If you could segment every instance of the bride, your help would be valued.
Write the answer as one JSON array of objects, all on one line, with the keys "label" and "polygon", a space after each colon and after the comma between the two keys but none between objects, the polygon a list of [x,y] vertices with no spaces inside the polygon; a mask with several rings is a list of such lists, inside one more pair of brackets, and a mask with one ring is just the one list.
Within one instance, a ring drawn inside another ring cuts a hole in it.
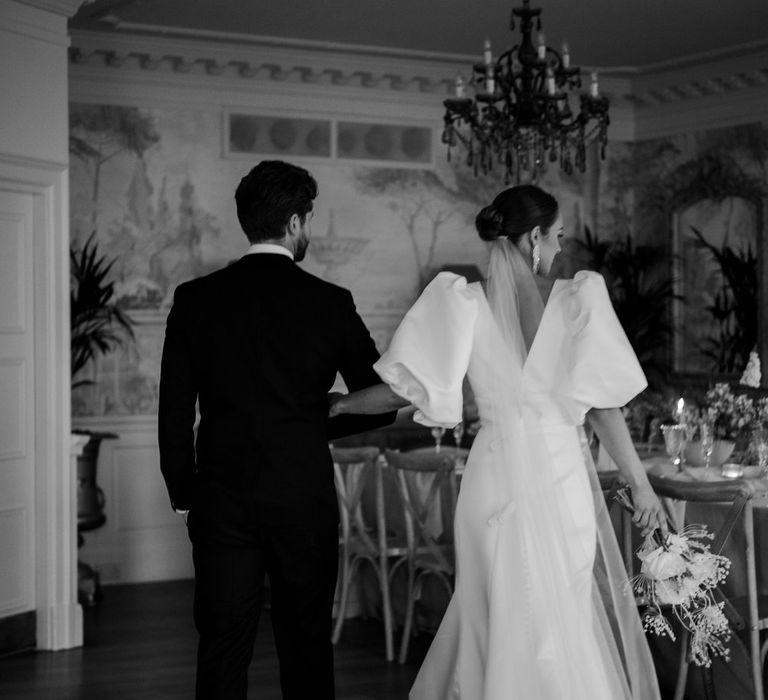
[{"label": "bride", "polygon": [[457,572],[454,594],[411,691],[410,700],[659,700],[653,664],[632,595],[625,590],[626,575],[591,459],[581,445],[578,431],[586,416],[630,486],[635,509],[634,522],[646,532],[666,526],[660,502],[649,485],[619,408],[646,387],[645,377],[612,308],[603,279],[598,273],[579,271],[572,280],[554,280],[542,296],[535,278],[546,276],[559,249],[564,226],[554,197],[534,186],[526,185],[503,190],[476,218],[476,229],[491,248],[486,289],[450,272],[437,275],[403,319],[388,349],[374,367],[385,383],[337,398],[330,414],[382,412],[414,403],[416,421],[428,426],[453,426],[462,420],[462,380],[466,373],[476,397],[482,426],[475,439],[463,474],[455,520]]}]

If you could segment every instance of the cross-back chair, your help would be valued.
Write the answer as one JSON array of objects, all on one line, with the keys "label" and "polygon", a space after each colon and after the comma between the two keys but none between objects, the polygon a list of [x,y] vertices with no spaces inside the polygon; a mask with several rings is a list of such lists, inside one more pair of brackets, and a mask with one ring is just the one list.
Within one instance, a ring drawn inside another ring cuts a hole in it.
[{"label": "cross-back chair", "polygon": [[597,471],[598,477],[603,495],[609,512],[613,511],[617,520],[613,521],[616,529],[617,538],[627,572],[628,577],[633,576],[633,533],[631,515],[626,509],[620,506],[616,500],[617,493],[626,483],[617,469],[608,471]]},{"label": "cross-back chair", "polygon": [[[361,564],[367,561],[375,572],[381,595],[387,661],[394,659],[393,622],[389,585],[388,558],[394,554],[401,554],[403,549],[392,549],[388,546],[383,481],[378,447],[359,447],[355,448],[330,448],[334,464],[334,475],[340,514],[340,580],[341,591],[336,620],[331,640],[335,645],[340,638],[346,615],[351,583]],[[373,514],[366,506],[369,501],[374,502]]]},{"label": "cross-back chair", "polygon": [[[729,504],[725,519],[715,535],[709,550],[720,555],[736,527],[740,522],[744,531],[747,593],[746,616],[741,613],[719,588],[718,595],[725,601],[726,615],[734,628],[740,630],[747,626],[749,637],[749,653],[754,694],[754,700],[764,700],[762,669],[768,647],[768,641],[760,645],[760,632],[768,627],[768,617],[760,617],[756,570],[753,502],[757,493],[753,485],[743,480],[708,482],[694,482],[671,479],[648,473],[649,480],[658,496],[691,503]],[[688,633],[684,630],[681,636],[681,652],[675,691],[674,700],[682,700],[685,694],[689,667],[688,642]],[[711,669],[703,667],[705,692],[709,700],[715,699]],[[677,528],[681,527],[683,523],[676,523]]]},{"label": "cross-back chair", "polygon": [[451,455],[436,453],[411,453],[385,450],[385,461],[395,480],[404,515],[406,542],[406,553],[394,563],[390,572],[391,578],[400,567],[405,567],[407,574],[405,620],[399,658],[400,664],[405,662],[413,628],[415,603],[421,596],[425,579],[430,576],[436,577],[445,588],[449,596],[454,592],[455,558],[453,524],[457,495],[457,478],[455,470],[455,460]]}]

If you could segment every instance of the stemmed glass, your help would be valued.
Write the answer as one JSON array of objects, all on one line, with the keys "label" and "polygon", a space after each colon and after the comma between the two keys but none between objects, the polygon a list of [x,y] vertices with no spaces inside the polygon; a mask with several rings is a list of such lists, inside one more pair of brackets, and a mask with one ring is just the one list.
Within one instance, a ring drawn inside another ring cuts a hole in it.
[{"label": "stemmed glass", "polygon": [[765,477],[768,476],[768,433],[765,428],[760,427],[754,433],[755,450],[761,477]]},{"label": "stemmed glass", "polygon": [[438,453],[440,452],[441,443],[443,436],[445,432],[445,428],[441,426],[436,426],[431,429],[431,434],[435,441],[435,452]]},{"label": "stemmed glass", "polygon": [[713,427],[703,421],[699,426],[701,449],[705,459],[704,479],[708,478],[712,453],[714,445],[714,434]]},{"label": "stemmed glass", "polygon": [[461,444],[464,432],[464,427],[463,422],[459,422],[453,429],[453,433],[454,441],[457,451],[461,446]]},{"label": "stemmed glass", "polygon": [[683,454],[686,442],[685,429],[683,425],[665,425],[661,427],[664,438],[667,453],[672,459],[673,464],[680,470],[682,470]]}]

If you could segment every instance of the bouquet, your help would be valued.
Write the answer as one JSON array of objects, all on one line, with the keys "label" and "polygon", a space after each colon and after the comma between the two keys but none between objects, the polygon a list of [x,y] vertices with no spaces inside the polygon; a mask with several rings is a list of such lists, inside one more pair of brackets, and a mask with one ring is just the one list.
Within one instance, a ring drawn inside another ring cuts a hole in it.
[{"label": "bouquet", "polygon": [[[690,634],[690,658],[696,665],[710,667],[713,657],[720,656],[729,661],[729,650],[726,644],[732,635],[724,610],[724,602],[715,602],[714,588],[727,577],[730,567],[730,559],[711,552],[706,541],[714,538],[704,525],[689,525],[680,533],[670,533],[664,539],[657,530],[647,536],[636,555],[642,563],[640,573],[629,580],[629,585],[647,607],[643,616],[644,629],[659,636],[668,636],[674,641],[675,635],[669,620],[663,612],[668,609]],[[627,487],[619,491],[616,498],[623,507],[634,510]]]}]

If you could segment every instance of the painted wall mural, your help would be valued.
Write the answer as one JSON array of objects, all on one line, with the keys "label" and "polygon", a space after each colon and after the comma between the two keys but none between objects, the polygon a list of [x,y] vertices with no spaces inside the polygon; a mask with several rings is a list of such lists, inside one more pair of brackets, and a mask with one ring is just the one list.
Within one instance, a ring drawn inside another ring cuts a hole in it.
[{"label": "painted wall mural", "polygon": [[671,369],[684,375],[703,376],[713,373],[724,375],[741,374],[750,353],[758,342],[759,303],[768,304],[768,291],[760,281],[758,248],[766,246],[765,227],[765,203],[768,196],[768,124],[754,123],[723,129],[682,134],[677,137],[638,143],[619,168],[636,174],[633,226],[638,239],[666,246],[676,291],[680,297],[673,305],[673,320],[676,331],[670,355]]},{"label": "painted wall mural", "polygon": [[[242,255],[248,244],[237,223],[233,197],[238,181],[261,156],[248,157],[242,152],[251,148],[245,120],[237,121],[238,153],[232,149],[232,116],[222,110],[156,109],[85,104],[71,104],[71,231],[74,242],[82,243],[94,230],[101,250],[117,260],[113,268],[120,304],[135,321],[136,342],[97,361],[89,370],[95,384],[79,388],[73,394],[74,416],[152,415],[156,412],[159,369],[165,323],[176,285],[219,268]],[[284,157],[308,168],[319,181],[311,243],[304,268],[351,290],[378,346],[384,349],[403,314],[433,275],[446,265],[485,268],[487,249],[474,232],[473,221],[477,213],[505,184],[492,176],[478,178],[456,158],[449,164],[435,137],[427,150],[422,142],[425,131],[398,125],[395,136],[409,162],[387,161],[373,165],[335,158],[303,160],[289,151],[272,153],[265,157]],[[556,169],[547,173],[540,184],[558,195],[571,231],[579,235],[586,223],[612,236],[610,228],[631,220],[626,192],[611,186],[607,178],[614,158],[626,156],[625,147],[619,146],[604,164],[594,159],[587,174],[564,177]],[[422,152],[433,152],[434,165],[416,167]],[[565,255],[560,263],[566,275],[575,264]]]}]

